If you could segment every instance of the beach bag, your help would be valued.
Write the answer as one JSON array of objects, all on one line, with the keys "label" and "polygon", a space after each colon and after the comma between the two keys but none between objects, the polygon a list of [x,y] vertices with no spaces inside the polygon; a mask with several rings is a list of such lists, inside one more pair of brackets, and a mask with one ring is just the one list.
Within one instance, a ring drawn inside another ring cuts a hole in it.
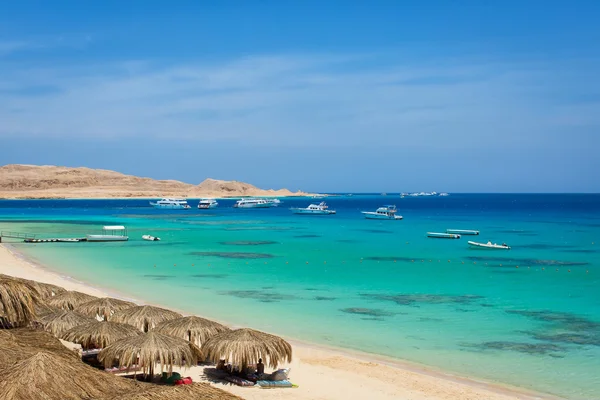
[{"label": "beach bag", "polygon": [[282,381],[287,380],[289,375],[290,370],[289,368],[287,369],[280,369],[272,373],[271,380],[274,381]]}]

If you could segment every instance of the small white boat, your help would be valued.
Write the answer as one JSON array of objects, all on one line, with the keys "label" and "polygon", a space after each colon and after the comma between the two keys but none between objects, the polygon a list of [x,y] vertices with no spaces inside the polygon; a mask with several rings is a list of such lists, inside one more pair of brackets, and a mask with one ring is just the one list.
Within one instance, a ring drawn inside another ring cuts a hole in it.
[{"label": "small white boat", "polygon": [[98,235],[86,235],[87,242],[100,242],[123,241],[128,241],[127,231],[124,226],[103,226],[103,233]]},{"label": "small white boat", "polygon": [[237,201],[234,207],[239,208],[269,208],[278,205],[272,201],[260,198],[248,198],[246,199],[242,199]]},{"label": "small white boat", "polygon": [[150,205],[156,208],[171,209],[189,209],[191,208],[185,199],[181,198],[164,198],[154,203],[150,201]]},{"label": "small white boat", "polygon": [[461,235],[457,234],[448,233],[428,232],[427,233],[427,237],[434,238],[454,239],[460,239]]},{"label": "small white boat", "polygon": [[481,243],[470,241],[468,241],[468,244],[473,248],[482,249],[503,250],[510,250],[510,246],[504,243],[500,245],[489,241],[486,243]]},{"label": "small white boat", "polygon": [[281,205],[281,200],[277,198],[272,198],[270,199],[266,199],[266,201],[271,203],[275,206],[279,205],[280,203]]},{"label": "small white boat", "polygon": [[289,209],[295,214],[316,215],[331,215],[337,212],[333,210],[329,210],[325,202],[321,202],[319,205],[314,204],[310,204],[307,208],[293,208]]},{"label": "small white boat", "polygon": [[214,199],[201,199],[198,205],[198,209],[206,209],[215,208],[218,206],[218,202]]},{"label": "small white boat", "polygon": [[143,240],[152,241],[158,241],[162,240],[160,238],[149,235],[143,235],[142,238]]},{"label": "small white boat", "polygon": [[322,194],[316,194],[311,197],[314,199],[318,199],[325,198],[326,196]]},{"label": "small white boat", "polygon": [[465,235],[478,235],[481,233],[477,230],[471,230],[453,229],[447,229],[446,232],[449,233]]},{"label": "small white boat", "polygon": [[368,212],[364,211],[362,212],[365,216],[365,218],[370,219],[379,219],[396,220],[400,220],[404,218],[396,214],[397,210],[395,205],[388,205],[386,206],[380,207],[374,212]]}]

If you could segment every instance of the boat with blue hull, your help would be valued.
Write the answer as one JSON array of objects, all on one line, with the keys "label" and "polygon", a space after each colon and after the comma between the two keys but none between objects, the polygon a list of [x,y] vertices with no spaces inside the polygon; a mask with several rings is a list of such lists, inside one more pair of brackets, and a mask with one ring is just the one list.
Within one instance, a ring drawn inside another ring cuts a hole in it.
[{"label": "boat with blue hull", "polygon": [[448,233],[428,232],[427,235],[427,237],[432,238],[451,239],[460,239],[461,235],[457,234]]}]

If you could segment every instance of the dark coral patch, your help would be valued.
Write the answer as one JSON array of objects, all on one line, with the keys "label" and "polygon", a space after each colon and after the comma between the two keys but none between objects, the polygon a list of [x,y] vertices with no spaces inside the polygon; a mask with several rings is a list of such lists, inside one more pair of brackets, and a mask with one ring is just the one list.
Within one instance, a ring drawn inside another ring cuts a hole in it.
[{"label": "dark coral patch", "polygon": [[143,276],[145,277],[143,278],[148,278],[156,280],[166,280],[174,277],[175,276],[166,275],[148,274]]},{"label": "dark coral patch", "polygon": [[224,278],[228,276],[228,274],[194,274],[190,277],[205,279],[205,278],[212,279],[220,279]]},{"label": "dark coral patch", "polygon": [[551,355],[551,353],[566,351],[564,347],[553,344],[541,343],[529,343],[505,341],[491,341],[489,342],[485,342],[478,344],[463,344],[462,347],[467,348],[472,348],[484,351],[490,350],[513,351],[531,355]]},{"label": "dark coral patch", "polygon": [[319,296],[315,296],[314,299],[314,300],[321,301],[332,301],[337,299],[334,297]]},{"label": "dark coral patch", "polygon": [[223,242],[219,243],[225,245],[246,246],[252,246],[265,245],[276,244],[279,242],[271,241],[227,241]]},{"label": "dark coral patch", "polygon": [[265,253],[240,252],[192,252],[187,254],[189,255],[207,257],[215,257],[231,259],[263,259],[274,258],[275,256],[271,254]]},{"label": "dark coral patch", "polygon": [[404,305],[408,306],[417,305],[418,303],[431,304],[468,304],[476,300],[484,298],[483,296],[475,295],[460,295],[456,296],[452,295],[424,294],[398,294],[394,295],[380,294],[360,294],[363,297],[384,301],[392,301],[399,305]]},{"label": "dark coral patch", "polygon": [[523,266],[580,266],[589,265],[589,262],[579,262],[556,260],[533,259],[525,258],[515,258],[493,257],[476,256],[466,257],[467,260],[477,262],[497,262],[505,264],[514,264]]},{"label": "dark coral patch", "polygon": [[340,311],[347,313],[365,316],[378,318],[382,317],[391,316],[395,314],[393,313],[378,309],[364,308],[355,307],[342,309]]},{"label": "dark coral patch", "polygon": [[320,235],[312,234],[306,234],[302,235],[298,235],[292,236],[295,238],[317,238],[321,237]]},{"label": "dark coral patch", "polygon": [[263,291],[255,290],[241,290],[237,291],[226,291],[218,293],[222,295],[227,295],[240,298],[247,299],[252,299],[257,300],[263,302],[276,302],[284,300],[292,300],[297,298],[295,296],[274,292]]}]

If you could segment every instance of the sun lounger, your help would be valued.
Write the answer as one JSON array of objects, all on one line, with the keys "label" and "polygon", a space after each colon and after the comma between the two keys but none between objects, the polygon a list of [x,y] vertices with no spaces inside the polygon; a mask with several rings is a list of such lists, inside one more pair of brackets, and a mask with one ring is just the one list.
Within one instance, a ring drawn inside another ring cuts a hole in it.
[{"label": "sun lounger", "polygon": [[107,372],[115,374],[122,373],[129,373],[141,371],[141,368],[138,366],[133,366],[128,369],[125,367],[121,367],[105,368],[104,371]]},{"label": "sun lounger", "polygon": [[225,380],[234,384],[238,386],[252,386],[256,385],[252,382],[242,378],[234,376],[228,376],[224,378]]},{"label": "sun lounger", "polygon": [[256,384],[262,388],[290,388],[295,386],[288,380],[276,381],[270,381],[260,380],[262,381],[257,381],[257,383]]}]

